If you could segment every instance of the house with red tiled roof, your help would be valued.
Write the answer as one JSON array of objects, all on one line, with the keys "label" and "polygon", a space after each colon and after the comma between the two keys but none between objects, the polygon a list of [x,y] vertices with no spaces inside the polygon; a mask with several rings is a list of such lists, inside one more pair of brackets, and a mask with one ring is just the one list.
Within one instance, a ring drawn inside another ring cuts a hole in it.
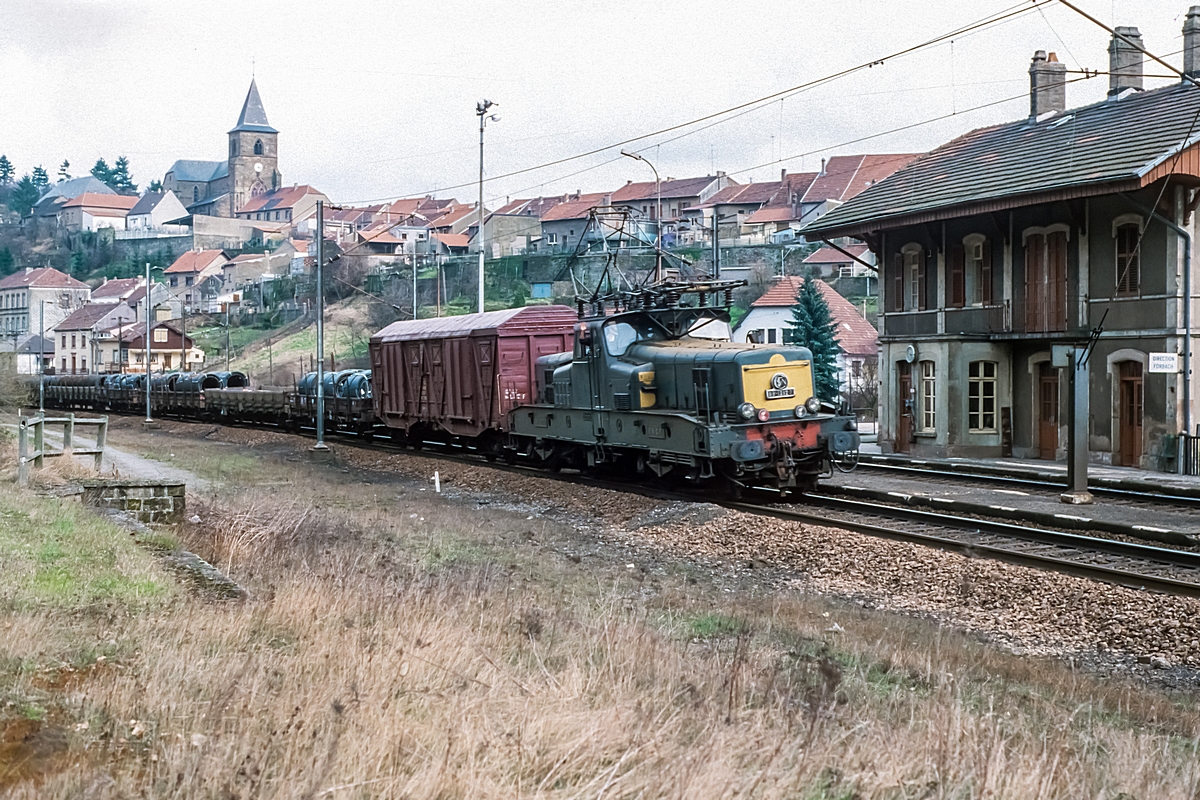
[{"label": "house with red tiled roof", "polygon": [[56,326],[49,334],[54,346],[53,364],[59,374],[86,374],[92,372],[119,371],[119,349],[116,344],[116,337],[110,334],[109,330],[135,324],[135,311],[123,301],[112,303],[89,303],[76,310]]},{"label": "house with red tiled roof", "polygon": [[171,290],[177,295],[189,311],[200,307],[202,298],[196,288],[201,282],[214,275],[221,276],[223,265],[230,260],[223,250],[201,250],[184,252],[165,272]]},{"label": "house with red tiled roof", "polygon": [[276,223],[289,223],[293,225],[308,220],[315,215],[317,201],[329,202],[329,198],[309,185],[299,185],[272,190],[253,196],[235,212],[235,216],[240,219]]},{"label": "house with red tiled roof", "polygon": [[821,172],[815,173],[783,174],[781,183],[785,185],[771,200],[743,221],[748,234],[762,241],[776,241],[795,238],[795,231],[833,209],[917,159],[921,154],[877,154],[838,156],[823,160]]},{"label": "house with red tiled roof", "polygon": [[785,184],[781,181],[744,184],[732,184],[723,188],[704,201],[681,211],[682,220],[678,227],[678,244],[685,244],[712,241],[714,220],[719,222],[718,239],[734,244],[743,232],[742,228],[748,218],[777,196]]},{"label": "house with red tiled roof", "polygon": [[56,269],[45,267],[25,269],[0,279],[0,352],[11,352],[15,347],[40,331],[48,332],[75,310],[89,302],[91,290],[88,285]]},{"label": "house with red tiled roof", "polygon": [[875,257],[866,244],[858,243],[847,243],[839,246],[840,250],[826,245],[820,248],[805,258],[802,263],[805,269],[811,269],[817,277],[830,278],[860,277],[866,275],[874,277],[876,273],[866,264],[875,264]]},{"label": "house with red tiled roof", "polygon": [[138,204],[139,198],[122,195],[87,192],[69,200],[62,205],[58,213],[58,225],[71,232],[88,231],[95,231],[101,228],[110,228],[116,230],[125,230],[127,214]]},{"label": "house with red tiled roof", "polygon": [[593,209],[611,205],[612,193],[576,193],[565,200],[549,208],[541,215],[541,239],[532,245],[540,252],[558,252],[574,250],[584,232]]},{"label": "house with red tiled roof", "polygon": [[[877,362],[878,346],[878,333],[853,304],[835,291],[824,281],[815,278],[817,287],[829,308],[836,330],[835,337],[840,349],[837,359],[839,374],[844,391],[857,390],[866,366]],[[767,344],[780,344],[791,341],[792,310],[805,279],[794,276],[786,276],[779,279],[759,298],[752,303],[749,311],[733,332],[733,341]]]}]

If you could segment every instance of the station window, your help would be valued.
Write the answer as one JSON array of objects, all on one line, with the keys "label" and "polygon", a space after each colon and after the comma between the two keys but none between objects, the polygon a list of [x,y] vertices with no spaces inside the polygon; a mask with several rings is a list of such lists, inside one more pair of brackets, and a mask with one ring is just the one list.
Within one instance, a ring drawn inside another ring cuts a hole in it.
[{"label": "station window", "polygon": [[996,387],[997,363],[988,361],[976,361],[969,364],[968,397],[968,422],[970,431],[983,433],[996,431]]},{"label": "station window", "polygon": [[1117,274],[1116,291],[1118,295],[1138,295],[1140,288],[1140,256],[1138,245],[1140,234],[1140,227],[1136,224],[1125,224],[1119,226],[1116,231],[1116,264]]},{"label": "station window", "polygon": [[921,413],[921,431],[926,432],[936,432],[936,397],[937,396],[935,362],[927,360],[921,362],[921,396],[922,400]]},{"label": "station window", "polygon": [[166,328],[156,328],[153,332],[153,341],[160,343],[168,341],[168,332]]}]

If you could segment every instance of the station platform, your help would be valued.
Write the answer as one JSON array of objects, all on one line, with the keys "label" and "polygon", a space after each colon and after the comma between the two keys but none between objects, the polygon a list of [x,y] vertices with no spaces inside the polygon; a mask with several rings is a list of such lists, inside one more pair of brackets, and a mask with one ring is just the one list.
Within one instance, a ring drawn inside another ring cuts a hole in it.
[{"label": "station platform", "polygon": [[[1160,474],[1127,468],[1089,465],[1089,484],[1094,490],[1108,488],[1134,494],[1115,495],[1098,492],[1090,505],[1069,505],[1059,500],[1066,481],[1066,464],[1016,459],[936,459],[880,454],[875,446],[865,445],[861,453],[860,468],[851,473],[836,473],[822,485],[842,495],[866,500],[929,508],[940,512],[995,517],[1054,528],[1119,535],[1182,546],[1200,546],[1200,509],[1191,499],[1200,497],[1200,477]],[[1012,483],[983,481],[971,482],[956,479],[954,475],[1015,479]],[[888,466],[895,469],[872,469],[872,465]]]},{"label": "station platform", "polygon": [[[1067,463],[1027,459],[916,458],[902,454],[882,454],[877,443],[864,443],[860,448],[861,460],[865,463],[879,463],[914,466],[924,466],[930,469],[952,471],[969,474],[1007,476],[1065,484],[1067,475]],[[1190,476],[1097,464],[1088,464],[1088,483],[1093,486],[1120,488],[1174,496],[1200,497],[1200,476]]]}]

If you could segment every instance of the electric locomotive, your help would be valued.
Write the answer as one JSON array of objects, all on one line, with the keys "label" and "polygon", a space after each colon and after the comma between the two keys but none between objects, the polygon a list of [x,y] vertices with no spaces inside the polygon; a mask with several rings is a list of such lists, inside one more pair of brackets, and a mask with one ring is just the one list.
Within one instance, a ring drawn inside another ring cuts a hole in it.
[{"label": "electric locomotive", "polygon": [[510,436],[521,453],[552,465],[591,466],[614,464],[644,475],[677,476],[691,482],[718,479],[736,494],[742,487],[767,487],[785,493],[812,490],[818,478],[829,473],[835,460],[856,458],[860,441],[855,417],[829,398],[815,397],[811,351],[800,346],[745,344],[705,336],[712,329],[728,329],[732,292],[741,282],[667,282],[579,302],[573,351],[537,359],[535,401],[510,411]]}]

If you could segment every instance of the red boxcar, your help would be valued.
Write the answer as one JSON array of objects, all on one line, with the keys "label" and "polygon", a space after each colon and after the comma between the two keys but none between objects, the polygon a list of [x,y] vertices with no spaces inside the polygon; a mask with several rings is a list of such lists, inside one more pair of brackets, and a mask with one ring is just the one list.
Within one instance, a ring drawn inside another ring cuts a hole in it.
[{"label": "red boxcar", "polygon": [[370,341],[375,409],[379,420],[388,426],[407,431],[417,425],[428,431],[442,430],[456,436],[478,436],[489,430],[507,431],[507,414],[512,408],[533,401],[535,361],[538,357],[572,350],[576,311],[564,306],[531,306],[521,308],[442,318],[396,322],[374,335]]}]

